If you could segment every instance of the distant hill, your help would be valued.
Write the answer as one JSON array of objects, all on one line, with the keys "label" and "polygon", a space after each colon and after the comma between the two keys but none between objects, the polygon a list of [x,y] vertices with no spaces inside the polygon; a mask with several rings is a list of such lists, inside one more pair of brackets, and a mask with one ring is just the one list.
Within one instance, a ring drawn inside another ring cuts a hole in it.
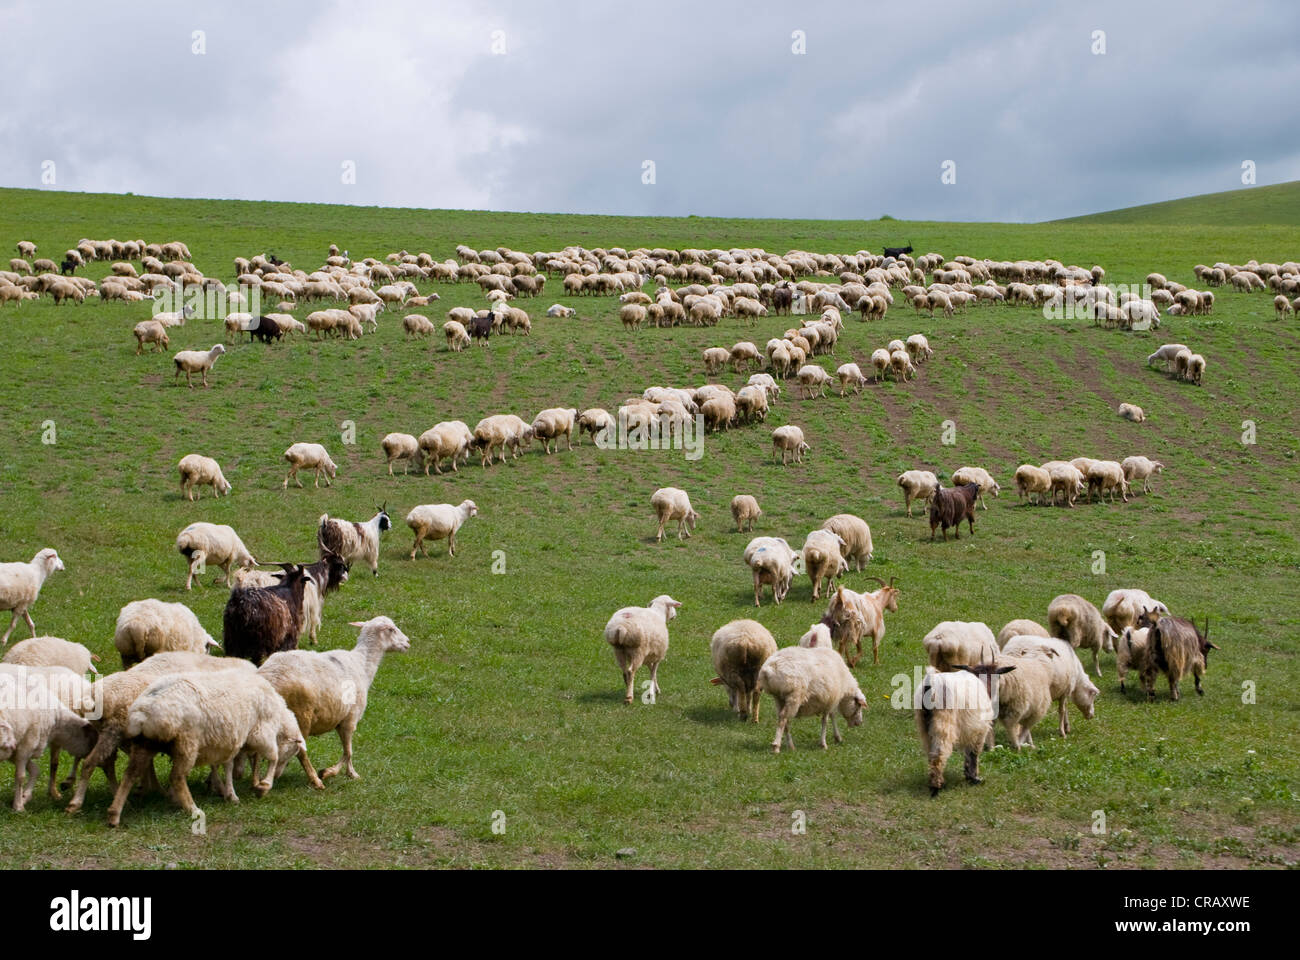
[{"label": "distant hill", "polygon": [[1275,185],[1250,187],[1125,208],[1055,221],[1055,223],[1180,225],[1213,225],[1236,226],[1274,224],[1294,225],[1300,222],[1300,180]]}]

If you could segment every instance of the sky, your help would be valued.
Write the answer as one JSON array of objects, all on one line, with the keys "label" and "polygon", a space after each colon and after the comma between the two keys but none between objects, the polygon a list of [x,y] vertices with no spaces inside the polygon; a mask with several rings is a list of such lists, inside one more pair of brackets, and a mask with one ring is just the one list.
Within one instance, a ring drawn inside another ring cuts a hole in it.
[{"label": "sky", "polygon": [[1258,185],[1300,179],[1300,2],[1270,2],[930,3],[658,1],[648,3],[332,2],[138,4],[0,0],[6,99],[0,110],[0,185],[63,190],[392,206],[631,215],[1038,221],[1241,187],[1247,161]]}]

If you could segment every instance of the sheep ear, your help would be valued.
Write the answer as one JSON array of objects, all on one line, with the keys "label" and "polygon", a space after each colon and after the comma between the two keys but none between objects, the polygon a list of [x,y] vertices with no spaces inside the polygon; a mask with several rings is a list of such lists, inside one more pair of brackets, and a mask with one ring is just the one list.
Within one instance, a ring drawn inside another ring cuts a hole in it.
[{"label": "sheep ear", "polygon": [[349,622],[349,625],[360,628],[365,626],[365,622],[361,622],[357,621],[358,622]]}]

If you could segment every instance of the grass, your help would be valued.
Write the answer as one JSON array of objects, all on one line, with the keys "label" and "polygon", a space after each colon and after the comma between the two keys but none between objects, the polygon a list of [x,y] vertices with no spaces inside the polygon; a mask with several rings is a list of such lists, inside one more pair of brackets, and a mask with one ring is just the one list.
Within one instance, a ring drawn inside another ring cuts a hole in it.
[{"label": "grass", "polygon": [[1207,225],[1234,226],[1295,224],[1300,218],[1300,180],[1267,186],[1255,186],[1108,211],[1062,220],[1055,223],[1077,225],[1190,226]]},{"label": "grass", "polygon": [[[132,799],[120,831],[106,828],[107,784],[97,775],[78,819],[39,795],[22,816],[0,810],[0,867],[603,866],[711,867],[1216,866],[1295,864],[1297,836],[1298,534],[1296,323],[1274,321],[1270,297],[1221,291],[1212,317],[1169,318],[1158,333],[1121,333],[1006,306],[933,321],[900,307],[871,327],[851,318],[830,367],[922,329],[937,353],[913,384],[871,384],[860,397],[796,400],[788,390],[764,425],[711,435],[699,461],[671,452],[574,450],[441,477],[386,476],[378,446],[384,433],[557,405],[612,407],[651,384],[699,385],[704,347],[780,335],[789,320],[625,333],[612,300],[558,298],[531,301],[534,334],[451,355],[440,341],[406,342],[392,313],[361,342],[232,344],[203,391],[173,386],[168,356],[135,356],[130,326],[148,314],[141,304],[9,305],[0,314],[0,557],[21,560],[52,544],[66,560],[33,610],[39,630],[87,643],[113,667],[112,629],[121,605],[146,596],[187,602],[216,633],[226,592],[210,585],[186,595],[174,535],[193,519],[232,524],[260,558],[310,560],[320,513],[365,520],[385,500],[397,524],[383,542],[378,580],[359,572],[326,606],[321,648],[351,646],[350,621],[388,613],[414,642],[382,665],[355,745],[362,781],[332,781],[321,795],[292,766],[267,798],[229,807],[196,786],[208,833],[193,836],[186,816],[160,798]],[[582,245],[750,246],[842,252],[911,240],[917,250],[1104,264],[1111,282],[1139,281],[1152,269],[1189,284],[1197,261],[1295,258],[1293,229],[1281,227],[960,224],[608,218],[154,199],[0,190],[0,238],[34,240],[51,257],[85,236],[186,240],[204,273],[230,279],[232,257],[268,251],[311,270],[333,240],[359,258],[404,248],[449,257],[456,242],[530,250]],[[1042,619],[1053,595],[1076,591],[1097,602],[1116,586],[1142,586],[1183,614],[1213,617],[1214,654],[1201,699],[1185,684],[1182,702],[1120,694],[1108,655],[1096,720],[1075,719],[1068,742],[1043,723],[1035,751],[986,754],[983,787],[965,787],[954,763],[951,788],[931,802],[910,712],[890,709],[894,680],[923,662],[919,639],[940,619]],[[756,608],[726,504],[739,491],[756,494],[764,510],[758,531],[795,542],[836,511],[861,514],[875,533],[874,575],[899,577],[900,611],[888,617],[882,666],[856,669],[870,704],[865,723],[824,754],[815,749],[815,721],[795,722],[796,752],[771,756],[771,701],[758,727],[736,722],[711,678],[708,637],[727,620],[755,616],[788,645],[822,614],[802,577],[783,606]],[[1072,510],[1022,507],[1006,492],[979,514],[974,537],[931,545],[925,520],[905,518],[894,477],[905,468],[985,465],[1005,483],[1024,460],[1155,455],[1167,465],[1153,495]],[[667,592],[682,601],[657,705],[622,705],[620,677],[600,633],[612,610]],[[481,508],[458,537],[458,556],[411,560],[403,517],[413,504],[471,499]],[[325,442],[341,468],[333,488],[282,491],[281,451],[298,439]],[[663,484],[685,487],[703,518],[691,541],[654,544],[649,495]],[[231,498],[181,501],[174,466],[189,451],[218,457],[235,489]],[[1210,361],[1203,388],[1179,384],[1145,367],[1144,357],[1166,339],[1190,343]],[[803,426],[814,454],[803,467],[772,465],[768,433],[786,421]],[[193,321],[173,332],[171,349],[206,348],[223,337],[218,320]],[[480,299],[471,286],[421,285],[442,295],[429,318]],[[1114,415],[1121,399],[1144,406],[1150,421],[1133,426]],[[556,300],[579,308],[575,320],[537,318]],[[321,738],[312,753],[321,766],[337,758],[337,739]],[[1240,443],[1245,419],[1256,421],[1258,444]],[[956,422],[956,446],[941,444],[942,421]],[[339,439],[346,420],[356,423],[355,446]]]}]

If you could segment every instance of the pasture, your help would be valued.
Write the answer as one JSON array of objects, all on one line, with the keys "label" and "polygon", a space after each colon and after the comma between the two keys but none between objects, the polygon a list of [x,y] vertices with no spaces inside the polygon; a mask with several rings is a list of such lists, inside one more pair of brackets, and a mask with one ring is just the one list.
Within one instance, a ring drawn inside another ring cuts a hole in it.
[{"label": "pasture", "polygon": [[[860,396],[800,400],[791,381],[764,423],[708,435],[698,461],[674,451],[597,450],[589,441],[547,457],[536,444],[516,461],[439,476],[387,474],[378,442],[389,431],[419,434],[437,421],[617,404],[651,385],[699,386],[704,348],[780,336],[790,317],[628,332],[618,321],[618,298],[567,297],[554,277],[541,297],[525,301],[533,332],[449,352],[440,336],[408,342],[394,310],[358,341],[230,342],[203,390],[174,386],[169,353],[224,341],[221,321],[196,319],[171,330],[170,352],[136,356],[130,327],[150,314],[146,303],[0,305],[0,561],[25,560],[50,545],[64,558],[32,611],[39,632],[83,642],[117,670],[112,627],[121,606],[144,596],[187,603],[218,640],[227,590],[210,582],[187,594],[175,534],[194,519],[233,525],[260,561],[313,561],[320,514],[365,521],[385,502],[395,525],[382,541],[378,579],[361,569],[326,602],[320,649],[353,646],[351,622],[386,613],[413,641],[381,664],[355,744],[360,781],[337,779],[316,793],[293,763],[267,797],[229,806],[195,783],[207,834],[161,796],[132,798],[118,831],[103,822],[110,792],[99,774],[75,819],[39,791],[23,815],[0,807],[0,867],[279,867],[1192,867],[1294,865],[1300,836],[1300,663],[1299,327],[1274,316],[1272,295],[1220,288],[1213,315],[1164,318],[1160,331],[1134,332],[1045,318],[1035,307],[978,305],[951,318],[918,316],[900,299],[879,323],[849,316],[828,370],[852,358],[869,374],[872,349],[921,331],[936,353],[912,382],[869,383]],[[334,242],[358,259],[405,249],[450,258],[456,244],[544,251],[567,246],[757,247],[845,253],[911,242],[917,252],[1104,265],[1109,283],[1139,283],[1151,270],[1191,285],[1193,264],[1300,257],[1293,226],[1081,221],[1037,224],[661,219],[337,207],[0,190],[0,242],[32,239],[46,257],[90,236],[186,241],[202,273],[231,282],[233,257],[270,252],[310,272]],[[1113,655],[1103,655],[1097,715],[1058,737],[1052,712],[1036,731],[1037,750],[986,752],[980,787],[964,785],[955,760],[944,792],[931,801],[911,710],[891,708],[894,679],[925,663],[920,638],[940,620],[1042,620],[1054,595],[1077,592],[1096,604],[1117,587],[1142,587],[1199,624],[1208,613],[1215,642],[1202,697],[1118,691]],[[830,514],[854,512],[872,526],[875,560],[842,582],[865,591],[869,575],[899,578],[899,612],[887,615],[881,665],[854,669],[869,704],[864,723],[822,753],[812,718],[793,723],[796,751],[771,755],[772,701],[756,726],[738,722],[712,677],[708,638],[728,620],[755,616],[788,646],[824,613],[801,576],[782,605],[757,609],[728,504],[736,493],[753,493],[764,510],[753,535],[783,536],[795,547]],[[1019,505],[1010,476],[1021,462],[1140,454],[1166,464],[1150,495],[1068,509]],[[621,679],[601,632],[612,611],[668,593],[681,602],[656,704],[623,705]],[[926,520],[905,517],[895,476],[916,467],[946,475],[966,464],[986,467],[1003,486],[968,538],[931,543]],[[404,516],[414,504],[477,502],[449,560],[443,540],[413,562]],[[284,449],[295,441],[323,442],[340,468],[333,487],[282,490]],[[701,518],[691,540],[655,542],[650,493],[669,484],[687,490]],[[182,500],[175,463],[191,451],[218,458],[234,494]],[[1146,367],[1145,356],[1167,341],[1187,342],[1209,362],[1199,388]],[[803,427],[812,455],[801,466],[773,464],[770,430],[787,422]],[[448,307],[486,305],[475,285],[419,283],[442,298],[421,312],[440,326]],[[318,764],[338,759],[337,737],[312,741]],[[1115,416],[1122,400],[1145,408],[1143,425]],[[556,301],[578,309],[572,320],[543,316]],[[0,766],[0,804],[10,800],[11,766]],[[726,371],[712,379],[737,388],[747,376]],[[97,280],[109,271],[103,261],[78,272]]]}]

